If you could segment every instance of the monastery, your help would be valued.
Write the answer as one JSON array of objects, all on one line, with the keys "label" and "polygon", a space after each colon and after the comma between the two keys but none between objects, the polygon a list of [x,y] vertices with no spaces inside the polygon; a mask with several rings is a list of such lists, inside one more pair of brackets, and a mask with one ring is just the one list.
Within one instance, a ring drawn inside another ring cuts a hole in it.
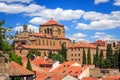
[{"label": "monastery", "polygon": [[[64,44],[66,46],[67,50],[67,60],[70,61],[74,61],[79,63],[82,64],[83,48],[85,49],[85,53],[87,54],[88,50],[89,47],[91,52],[91,58],[93,62],[93,56],[96,52],[96,47],[95,43],[79,42],[74,42],[69,39],[65,37],[65,30],[64,25],[62,25],[56,21],[52,19],[50,20],[45,23],[41,25],[40,25],[39,29],[39,33],[35,33],[32,29],[28,30],[28,26],[27,25],[23,25],[23,31],[19,33],[17,31],[14,39],[14,47],[15,53],[21,56],[27,56],[29,49],[34,49],[38,50],[41,54],[41,56],[46,56],[46,58],[51,50],[53,52],[51,53],[56,53],[61,49],[61,45]],[[103,43],[105,42],[99,41],[99,49],[104,51],[104,53],[106,52],[106,48],[105,45],[107,44]]]}]

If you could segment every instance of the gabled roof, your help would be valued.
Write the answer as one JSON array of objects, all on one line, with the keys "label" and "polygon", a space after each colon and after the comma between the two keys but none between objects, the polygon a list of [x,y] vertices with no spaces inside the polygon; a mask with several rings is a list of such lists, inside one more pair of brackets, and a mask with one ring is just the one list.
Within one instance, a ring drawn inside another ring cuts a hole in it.
[{"label": "gabled roof", "polygon": [[53,25],[64,26],[60,24],[56,21],[52,19],[47,22],[41,25],[42,26]]},{"label": "gabled roof", "polygon": [[29,75],[33,75],[35,74],[31,71],[22,66],[17,63],[13,61],[9,63],[9,75],[12,76],[20,76]]},{"label": "gabled roof", "polygon": [[[83,67],[80,65],[76,65],[78,66],[72,64],[77,64],[73,62],[65,62],[59,66],[52,71],[51,72],[60,74],[65,75],[71,74],[70,75],[75,77],[80,75],[82,73]],[[84,69],[86,69],[85,66]]]},{"label": "gabled roof", "polygon": [[36,49],[49,50],[60,50],[61,48],[61,46],[46,46],[34,45],[20,45],[24,48],[29,49]]}]

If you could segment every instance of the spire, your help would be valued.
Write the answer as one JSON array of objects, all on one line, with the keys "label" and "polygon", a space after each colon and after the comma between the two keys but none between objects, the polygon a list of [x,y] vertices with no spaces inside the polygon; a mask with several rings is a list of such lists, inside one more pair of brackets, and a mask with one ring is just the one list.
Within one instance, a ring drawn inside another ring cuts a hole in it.
[{"label": "spire", "polygon": [[31,28],[30,28],[29,32],[32,33]]},{"label": "spire", "polygon": [[34,29],[33,32],[34,34]]}]

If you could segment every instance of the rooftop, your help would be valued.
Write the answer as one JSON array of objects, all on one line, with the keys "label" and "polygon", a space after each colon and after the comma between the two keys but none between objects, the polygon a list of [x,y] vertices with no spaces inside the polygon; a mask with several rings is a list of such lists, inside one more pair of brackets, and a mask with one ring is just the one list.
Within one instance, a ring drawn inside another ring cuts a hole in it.
[{"label": "rooftop", "polygon": [[64,26],[60,24],[56,21],[52,19],[47,22],[41,25],[44,26],[49,25],[53,25]]},{"label": "rooftop", "polygon": [[8,64],[10,65],[9,74],[11,76],[18,76],[29,75],[33,75],[35,74],[31,71],[22,66],[17,63],[13,61]]}]

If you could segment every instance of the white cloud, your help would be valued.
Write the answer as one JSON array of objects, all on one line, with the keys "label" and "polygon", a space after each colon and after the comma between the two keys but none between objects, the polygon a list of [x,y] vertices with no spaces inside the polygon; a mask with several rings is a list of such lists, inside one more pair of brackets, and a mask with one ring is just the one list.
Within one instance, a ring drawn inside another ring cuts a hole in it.
[{"label": "white cloud", "polygon": [[95,0],[94,3],[97,4],[102,3],[109,2],[109,0]]},{"label": "white cloud", "polygon": [[45,23],[47,20],[43,18],[39,17],[35,17],[29,21],[29,23],[36,24],[40,25],[41,24]]},{"label": "white cloud", "polygon": [[4,2],[11,3],[16,2],[25,3],[29,3],[33,1],[34,0],[0,0],[0,2]]},{"label": "white cloud", "polygon": [[55,19],[56,20],[67,20],[78,19],[83,15],[84,11],[80,10],[73,10],[67,9],[69,10],[63,10],[62,8],[50,9],[46,9],[48,8],[45,9],[38,12],[26,14],[28,16],[38,16],[48,19],[51,17]]},{"label": "white cloud", "polygon": [[94,29],[99,30],[112,29],[118,27],[120,27],[120,17],[117,17],[120,15],[120,11],[113,11],[109,14],[105,14],[97,12],[91,11],[89,12],[85,12],[85,14],[83,14],[83,19],[88,20],[91,22],[88,24],[82,23],[78,23],[76,28],[79,29]]},{"label": "white cloud", "polygon": [[76,33],[69,37],[71,40],[80,41],[86,40],[84,39],[86,36],[86,35],[82,33]]},{"label": "white cloud", "polygon": [[[39,27],[29,24],[28,27],[28,32],[31,28],[32,32],[34,29],[34,32],[39,32]],[[23,31],[23,26],[17,26],[13,28],[12,31],[20,31],[18,32]]]},{"label": "white cloud", "polygon": [[35,4],[31,4],[27,6],[26,6],[22,4],[12,4],[0,3],[0,12],[3,12],[11,14],[22,13],[22,12],[31,13],[39,11],[45,8],[44,6],[40,6]]},{"label": "white cloud", "polygon": [[112,5],[120,6],[120,0],[115,0],[114,4]]},{"label": "white cloud", "polygon": [[90,12],[85,12],[85,14],[83,14],[83,18],[86,20],[96,20],[107,19],[111,16],[108,14],[104,14],[93,11],[88,11]]},{"label": "white cloud", "polygon": [[90,24],[80,23],[77,24],[76,29],[90,29],[99,30],[112,29],[118,27],[120,27],[120,20],[112,20],[105,19],[97,21],[92,21]]},{"label": "white cloud", "polygon": [[115,37],[109,34],[107,34],[103,32],[96,32],[94,36],[90,37],[97,40],[115,40]]},{"label": "white cloud", "polygon": [[116,20],[120,20],[120,17],[117,17],[120,15],[120,11],[113,11],[109,14],[105,14],[97,12],[91,11],[87,12],[86,11],[84,15],[83,13],[83,18],[86,20],[99,20],[103,19]]}]

